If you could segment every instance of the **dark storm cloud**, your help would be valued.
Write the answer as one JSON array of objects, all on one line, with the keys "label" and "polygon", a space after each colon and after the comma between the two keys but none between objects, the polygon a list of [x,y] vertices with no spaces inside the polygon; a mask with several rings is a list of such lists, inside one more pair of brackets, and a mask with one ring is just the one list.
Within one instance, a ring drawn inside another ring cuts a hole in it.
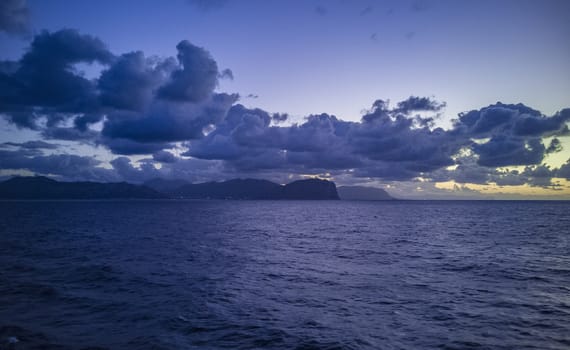
[{"label": "dark storm cloud", "polygon": [[284,113],[275,113],[271,115],[271,120],[272,118],[273,123],[278,124],[278,123],[282,123],[288,120],[289,116],[288,114]]},{"label": "dark storm cloud", "polygon": [[401,113],[408,114],[413,112],[426,111],[430,111],[437,112],[442,110],[446,106],[446,102],[439,102],[427,97],[423,97],[411,96],[404,101],[398,102],[396,111]]},{"label": "dark storm cloud", "polygon": [[399,113],[404,103],[394,110],[387,109],[387,102],[379,100],[374,103],[372,110],[361,118],[363,122],[352,126],[349,136],[349,141],[355,152],[364,156],[368,159],[385,162],[398,163],[404,166],[407,171],[419,173],[432,171],[454,163],[451,157],[458,152],[460,148],[466,144],[467,140],[454,137],[451,133],[440,128],[432,129],[426,126],[422,127],[415,127],[414,119],[410,119]]},{"label": "dark storm cloud", "polygon": [[[311,115],[299,123],[290,123],[287,114],[273,113],[237,104],[239,95],[216,92],[220,79],[234,77],[230,70],[221,71],[209,52],[186,41],[179,41],[177,58],[155,58],[138,51],[117,55],[112,54],[99,39],[67,29],[52,33],[42,32],[33,39],[29,49],[19,61],[0,61],[0,115],[18,127],[33,129],[46,140],[67,140],[102,146],[119,155],[153,155],[135,163],[129,157],[119,157],[111,162],[112,169],[105,169],[93,158],[43,154],[42,150],[54,150],[44,141],[2,144],[2,169],[23,169],[43,174],[90,179],[121,179],[138,182],[154,177],[228,178],[248,174],[270,176],[326,173],[355,178],[371,178],[393,181],[423,178],[464,183],[528,184],[543,187],[552,186],[552,177],[567,177],[567,164],[558,169],[545,168],[542,163],[547,153],[560,151],[561,143],[557,137],[569,134],[570,109],[564,109],[550,117],[524,105],[499,103],[461,114],[449,130],[435,127],[435,121],[447,104],[428,97],[412,96],[391,106],[387,100],[377,100],[358,122],[344,121],[326,113]],[[77,72],[77,65],[94,62],[104,65],[100,77],[89,80]],[[507,166],[526,166],[524,171],[496,169]],[[188,149],[180,157],[176,156],[182,145]],[[547,148],[542,141],[545,137],[553,138]],[[66,163],[73,171],[64,169]],[[166,150],[178,149],[174,154]]]},{"label": "dark storm cloud", "polygon": [[[101,100],[115,109],[108,113],[102,130],[103,142],[114,152],[121,154],[138,153],[149,150],[143,145],[184,141],[203,137],[205,129],[220,122],[237,99],[238,95],[222,94],[214,93],[219,74],[217,65],[208,52],[183,40],[177,45],[179,65],[169,60],[154,62],[144,59],[142,53],[132,53],[121,57],[115,64],[102,74],[99,85],[102,89]],[[125,149],[124,145],[127,140],[139,145],[140,152],[134,149]],[[118,143],[117,139],[124,140]]]},{"label": "dark storm cloud", "polygon": [[156,101],[143,113],[124,111],[118,111],[108,114],[101,134],[109,140],[120,138],[142,143],[170,142],[201,138],[206,127],[216,124],[223,118],[231,106],[237,99],[237,95],[219,94],[213,94],[210,99],[199,104],[165,101]]},{"label": "dark storm cloud", "polygon": [[[433,173],[450,165],[458,165],[457,170],[447,172],[439,180],[444,181],[453,180],[455,176],[459,182],[485,183],[492,180],[493,168],[514,165],[536,165],[542,162],[547,149],[540,138],[517,135],[513,128],[517,121],[532,112],[542,123],[549,124],[551,119],[523,105],[511,105],[491,106],[473,112],[456,123],[456,128],[449,130],[431,127],[431,118],[418,116],[407,117],[417,111],[438,112],[446,105],[427,98],[411,97],[392,108],[384,100],[377,100],[370,111],[362,117],[362,122],[345,122],[326,114],[308,116],[304,123],[280,127],[271,124],[272,117],[270,113],[257,109],[248,109],[240,105],[232,107],[226,117],[205,138],[188,143],[189,151],[184,155],[198,158],[222,160],[239,170],[272,169],[293,172],[313,171],[326,169],[352,171],[354,176],[379,178],[393,180],[409,180],[419,176],[428,177]],[[463,148],[473,152],[472,164],[458,164],[456,156]],[[472,140],[489,136],[488,142],[476,143]]]},{"label": "dark storm cloud", "polygon": [[562,151],[563,149],[562,145],[559,139],[557,138],[553,138],[550,143],[547,149],[546,148],[546,153],[556,153]]},{"label": "dark storm cloud", "polygon": [[83,142],[95,142],[99,135],[97,131],[91,130],[82,130],[77,128],[71,127],[51,127],[45,129],[41,131],[41,135],[46,139],[55,140],[78,141]]},{"label": "dark storm cloud", "polygon": [[46,149],[56,149],[60,147],[60,145],[46,142],[44,141],[38,140],[34,140],[36,141],[29,141],[20,143],[12,142],[6,142],[0,145],[9,146],[19,147],[25,149],[31,149],[35,150]]},{"label": "dark storm cloud", "polygon": [[546,150],[541,140],[537,138],[525,139],[518,137],[511,137],[502,135],[500,136],[495,136],[487,142],[483,144],[474,144],[472,148],[479,157],[478,164],[489,167],[498,167],[520,165],[540,164],[544,157]]},{"label": "dark storm cloud", "polygon": [[12,34],[21,34],[29,32],[29,18],[30,12],[26,0],[2,0],[0,3],[0,30]]},{"label": "dark storm cloud", "polygon": [[103,71],[98,81],[98,87],[100,91],[100,100],[102,104],[108,107],[120,110],[137,111],[141,111],[145,109],[153,98],[154,92],[165,79],[176,67],[176,62],[172,59],[161,60],[145,58],[142,52],[138,51],[121,55],[107,70]]},{"label": "dark storm cloud", "polygon": [[27,53],[17,62],[4,63],[3,68],[0,72],[0,113],[8,114],[8,120],[20,127],[38,128],[37,120],[42,117],[46,117],[48,121],[56,119],[60,120],[71,114],[75,113],[94,112],[98,107],[95,87],[93,83],[76,72],[75,65],[79,63],[89,63],[98,62],[106,65],[113,60],[113,56],[99,39],[86,35],[81,35],[75,30],[65,29],[52,33],[45,31],[35,36]]},{"label": "dark storm cloud", "polygon": [[97,123],[103,120],[103,115],[95,113],[90,113],[92,114],[83,114],[78,116],[74,118],[73,122],[75,129],[76,129],[80,132],[87,132],[89,128],[90,125]]},{"label": "dark storm cloud", "polygon": [[525,136],[538,136],[561,135],[565,135],[569,133],[568,127],[566,124],[570,119],[570,109],[564,109],[548,119],[542,116],[526,114],[517,119],[514,125],[514,131],[516,135]]},{"label": "dark storm cloud", "polygon": [[115,154],[124,155],[138,155],[151,154],[159,151],[165,149],[171,148],[173,145],[169,143],[163,142],[138,142],[127,139],[121,138],[109,138],[103,137],[100,142],[108,148]]},{"label": "dark storm cloud", "polygon": [[118,157],[111,161],[111,165],[118,175],[124,179],[128,179],[129,182],[137,183],[141,183],[148,180],[155,178],[161,177],[161,174],[159,170],[155,168],[152,164],[148,163],[144,163],[140,164],[140,168],[135,168],[128,157]]},{"label": "dark storm cloud", "polygon": [[228,69],[223,69],[219,74],[219,78],[221,79],[225,79],[234,80],[234,76],[232,70]]},{"label": "dark storm cloud", "polygon": [[570,119],[570,110],[565,109],[550,117],[544,116],[538,111],[521,104],[511,105],[499,103],[494,105],[460,114],[458,119],[454,123],[454,128],[452,132],[457,137],[476,139],[482,139],[489,138],[489,141],[482,144],[473,144],[471,148],[479,157],[479,165],[494,167],[513,165],[521,165],[540,164],[548,151],[552,153],[553,149],[547,150],[541,139],[543,137],[569,134],[567,123]]},{"label": "dark storm cloud", "polygon": [[402,164],[394,163],[378,162],[374,162],[365,167],[356,168],[352,174],[356,177],[363,178],[375,178],[382,179],[388,181],[406,181],[414,179],[418,175],[416,172],[409,170]]},{"label": "dark storm cloud", "polygon": [[181,67],[175,70],[171,73],[170,80],[158,90],[158,97],[166,100],[192,102],[199,102],[203,101],[209,97],[217,85],[219,73],[216,61],[211,56],[208,51],[193,45],[185,40],[179,43],[176,47],[178,51],[177,57],[180,63]]},{"label": "dark storm cloud", "polygon": [[556,177],[563,178],[569,180],[570,180],[570,159],[558,169],[556,171]]},{"label": "dark storm cloud", "polygon": [[224,121],[217,125],[216,129],[203,138],[189,143],[189,150],[185,155],[205,159],[219,159],[224,160],[231,166],[242,171],[253,171],[257,169],[280,169],[284,171],[298,172],[309,169],[326,169],[345,168],[359,163],[358,157],[351,156],[343,146],[345,141],[338,135],[342,130],[341,124],[345,123],[338,120],[334,117],[325,114],[309,116],[304,124],[281,127],[271,125],[274,115],[259,109],[248,109],[241,105],[235,105],[229,112]]},{"label": "dark storm cloud", "polygon": [[510,134],[514,136],[529,137],[556,135],[562,135],[568,133],[568,128],[566,124],[570,119],[570,109],[565,109],[557,113],[551,117],[547,117],[543,115],[538,111],[521,104],[505,104],[498,102],[497,104],[486,107],[479,110],[473,110],[465,113],[461,113],[454,124],[454,128],[459,132],[482,138],[502,134]]},{"label": "dark storm cloud", "polygon": [[[119,154],[136,154],[146,151],[156,152],[158,145],[201,137],[205,128],[220,121],[239,96],[214,93],[219,76],[229,77],[231,71],[218,72],[217,65],[208,52],[185,41],[178,43],[178,62],[172,58],[163,59],[146,58],[142,52],[132,52],[115,57],[99,39],[79,33],[73,30],[66,29],[53,33],[43,32],[35,37],[28,52],[18,62],[1,62],[0,67],[0,113],[4,114],[7,120],[19,127],[38,130],[47,138],[53,139],[98,141]],[[75,64],[97,62],[107,66],[97,80],[88,80],[75,71]],[[104,120],[102,137],[98,137],[90,126]],[[70,118],[73,122],[73,128],[66,123]]]},{"label": "dark storm cloud", "polygon": [[170,152],[161,150],[157,152],[153,153],[152,158],[153,156],[153,160],[162,163],[174,163],[179,160],[178,159],[175,155]]},{"label": "dark storm cloud", "polygon": [[386,109],[386,103],[377,100],[372,113],[363,116],[363,123],[345,122],[327,114],[308,116],[304,123],[281,127],[271,125],[272,116],[267,112],[257,109],[248,109],[240,105],[233,106],[225,120],[203,139],[191,142],[186,155],[206,159],[223,159],[240,169],[269,168],[303,171],[319,169],[349,169],[369,166],[374,171],[361,171],[362,174],[386,174],[390,169],[401,168],[396,177],[409,179],[423,172],[427,172],[453,163],[450,157],[457,151],[460,145],[449,141],[446,132],[440,129],[433,130],[412,128],[414,121],[399,114],[394,120],[391,116],[396,112]]},{"label": "dark storm cloud", "polygon": [[27,170],[37,174],[57,176],[69,180],[79,180],[88,179],[102,181],[113,181],[118,179],[114,173],[105,168],[97,167],[102,163],[91,157],[65,154],[51,155],[37,155],[34,153],[30,154],[29,150],[19,151],[0,151],[0,164],[2,164],[2,169]]}]

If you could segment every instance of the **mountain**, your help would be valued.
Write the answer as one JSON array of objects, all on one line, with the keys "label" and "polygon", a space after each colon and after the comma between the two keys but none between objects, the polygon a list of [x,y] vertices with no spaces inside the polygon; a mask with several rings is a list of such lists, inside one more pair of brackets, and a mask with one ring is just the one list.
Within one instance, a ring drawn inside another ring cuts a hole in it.
[{"label": "mountain", "polygon": [[209,182],[205,183],[185,185],[169,193],[175,196],[184,198],[203,199],[207,198],[210,199],[278,199],[281,190],[281,186],[275,183],[266,180],[250,179],[235,179],[222,182]]},{"label": "mountain", "polygon": [[143,185],[150,188],[162,193],[169,194],[177,190],[182,186],[190,184],[189,182],[184,180],[180,179],[169,180],[160,178],[156,178],[151,180],[146,181]]},{"label": "mountain", "polygon": [[281,194],[282,199],[317,199],[321,200],[340,199],[334,182],[318,179],[308,179],[302,180],[295,181],[284,186],[283,187]]},{"label": "mountain", "polygon": [[163,194],[144,186],[136,185],[125,183],[68,182],[59,182],[46,177],[36,176],[34,177],[15,177],[0,183],[0,199],[153,199],[166,198]]},{"label": "mountain", "polygon": [[339,199],[334,183],[326,180],[312,179],[295,181],[289,184],[283,186],[266,180],[252,179],[234,179],[222,182],[211,182],[185,185],[168,193],[172,196],[180,198],[207,199],[271,199],[276,200],[287,199],[310,200],[318,200]]},{"label": "mountain", "polygon": [[366,200],[370,201],[379,200],[395,200],[396,198],[392,197],[389,193],[384,190],[379,188],[360,186],[339,186],[338,191],[339,197],[343,200]]},{"label": "mountain", "polygon": [[169,180],[157,179],[151,180],[144,185],[136,185],[124,183],[68,182],[59,182],[46,177],[38,176],[34,177],[16,177],[0,183],[0,199],[107,199],[122,198],[145,199],[174,198],[203,199],[265,199],[280,200],[284,199],[305,200],[320,200],[339,199],[335,183],[326,180],[312,179],[295,181],[286,185],[280,185],[267,180],[251,179],[235,179],[222,182],[211,182],[196,184],[190,184],[182,180]]}]

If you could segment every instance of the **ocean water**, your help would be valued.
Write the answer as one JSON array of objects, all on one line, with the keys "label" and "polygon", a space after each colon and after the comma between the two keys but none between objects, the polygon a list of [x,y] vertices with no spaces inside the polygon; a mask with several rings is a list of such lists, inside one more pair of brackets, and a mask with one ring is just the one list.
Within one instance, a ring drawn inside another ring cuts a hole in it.
[{"label": "ocean water", "polygon": [[570,349],[570,202],[428,202],[256,201],[0,201],[0,349],[418,349]]}]

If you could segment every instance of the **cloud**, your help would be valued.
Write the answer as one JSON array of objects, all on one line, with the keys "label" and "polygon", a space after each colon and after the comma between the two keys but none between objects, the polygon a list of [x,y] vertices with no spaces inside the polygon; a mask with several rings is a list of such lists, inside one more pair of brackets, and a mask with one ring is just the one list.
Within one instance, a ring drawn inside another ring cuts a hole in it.
[{"label": "cloud", "polygon": [[[217,91],[219,79],[234,77],[230,69],[219,71],[217,64],[208,51],[183,40],[177,45],[178,57],[157,58],[138,51],[115,55],[97,38],[66,29],[55,32],[42,32],[33,38],[29,49],[18,61],[0,61],[0,114],[16,127],[33,129],[43,140],[2,144],[3,169],[20,169],[69,178],[102,179],[122,179],[137,182],[153,177],[224,178],[244,175],[277,178],[310,174],[326,174],[365,181],[369,178],[387,181],[454,181],[461,183],[529,184],[533,186],[553,187],[552,178],[567,176],[568,165],[553,170],[543,164],[546,154],[561,151],[560,137],[569,135],[570,108],[549,116],[522,104],[496,104],[460,114],[449,129],[435,127],[435,120],[447,105],[430,97],[412,96],[391,106],[387,100],[376,100],[360,121],[343,121],[328,113],[309,115],[300,123],[290,123],[287,113],[274,113],[237,104],[239,95]],[[82,156],[48,155],[43,153],[63,149],[45,140],[66,140],[106,148],[118,156],[147,155],[140,162],[134,162],[128,157],[119,157],[111,162],[112,169],[105,169],[97,159]],[[94,79],[87,79],[77,71],[77,64],[95,63],[103,65],[102,73]],[[168,151],[181,147],[188,149],[180,156]],[[508,166],[525,166],[523,171],[501,169]],[[548,148],[542,141],[552,137]],[[63,169],[66,163],[73,172]]]},{"label": "cloud", "polygon": [[[412,97],[396,104],[392,110],[387,101],[377,100],[370,111],[363,116],[361,122],[346,122],[326,114],[308,116],[303,123],[289,126],[276,126],[272,124],[272,115],[265,111],[237,105],[231,108],[226,117],[204,138],[187,143],[189,150],[184,155],[203,159],[220,160],[240,171],[270,170],[297,173],[326,170],[341,171],[351,171],[353,176],[381,178],[387,180],[409,180],[419,177],[431,177],[440,181],[458,180],[456,182],[486,183],[500,176],[494,168],[513,165],[539,165],[545,157],[546,149],[540,138],[515,135],[513,120],[520,120],[520,110],[526,113],[535,111],[523,105],[486,107],[469,115],[474,119],[462,118],[452,130],[431,127],[431,118],[419,116],[409,117],[408,115],[422,112],[437,113],[446,105],[431,98]],[[458,163],[457,154],[467,149],[471,154],[469,162]],[[483,135],[491,137],[485,142],[473,142]],[[441,170],[454,164],[457,168],[451,171]],[[541,116],[547,122],[549,117]]]},{"label": "cloud", "polygon": [[99,137],[98,131],[90,130],[83,130],[79,128],[71,127],[51,127],[45,129],[41,131],[41,135],[46,139],[55,140],[78,141],[88,143],[92,143],[96,142]]},{"label": "cloud", "polygon": [[100,40],[94,37],[80,34],[76,30],[65,29],[52,33],[45,31],[35,36],[29,49],[19,61],[15,62],[3,63],[3,67],[0,71],[0,98],[3,102],[0,106],[0,113],[8,114],[8,120],[20,127],[35,129],[39,127],[37,123],[38,119],[45,118],[52,124],[77,113],[96,112],[98,108],[96,90],[93,82],[82,76],[75,69],[75,64],[98,62],[104,64],[108,64],[113,61],[114,57]]},{"label": "cloud", "polygon": [[460,114],[458,119],[454,121],[454,126],[452,133],[457,137],[473,139],[489,139],[483,143],[475,143],[470,147],[479,157],[478,163],[483,166],[496,167],[515,165],[526,165],[539,164],[543,161],[545,154],[555,149],[547,150],[542,141],[542,137],[565,135],[569,133],[567,123],[570,119],[570,110],[565,109],[550,117],[544,116],[538,111],[521,104],[509,105],[498,102],[497,104]]},{"label": "cloud", "polygon": [[356,162],[348,155],[343,153],[343,140],[335,135],[336,129],[335,124],[342,123],[334,117],[325,114],[309,116],[304,124],[285,127],[272,126],[276,116],[259,109],[249,109],[241,105],[232,107],[224,120],[215,129],[202,139],[188,142],[189,151],[184,155],[204,159],[213,159],[224,160],[234,168],[244,171],[252,171],[256,169],[278,169],[295,172],[308,169],[345,167]]},{"label": "cloud", "polygon": [[100,167],[101,162],[91,157],[66,154],[50,155],[42,155],[30,154],[27,150],[21,151],[0,151],[0,164],[2,164],[2,169],[27,170],[37,174],[55,176],[67,180],[83,180],[87,179],[106,182],[118,180],[118,177],[112,172],[107,169]]},{"label": "cloud", "polygon": [[555,175],[556,177],[563,178],[570,180],[570,159],[567,159],[569,160],[558,169],[556,170]]},{"label": "cloud", "polygon": [[99,99],[102,105],[114,109],[132,111],[143,111],[149,104],[152,101],[154,92],[167,78],[176,68],[176,62],[172,58],[163,60],[146,58],[142,52],[138,51],[121,55],[117,59],[109,68],[103,71],[98,81],[98,87],[100,91]]},{"label": "cloud", "polygon": [[538,111],[521,104],[504,104],[500,102],[490,106],[460,114],[458,119],[454,120],[454,128],[458,132],[482,138],[500,134],[508,134],[523,137],[551,136],[568,134],[568,128],[566,124],[570,119],[570,109],[565,109],[550,117],[544,116]]},{"label": "cloud", "polygon": [[284,113],[275,113],[271,115],[271,119],[273,123],[277,124],[282,123],[288,120],[289,116],[288,114]]},{"label": "cloud", "polygon": [[237,95],[215,94],[207,100],[199,104],[184,102],[154,101],[144,113],[140,113],[124,111],[117,111],[109,114],[103,128],[102,133],[106,140],[125,139],[141,143],[158,142],[169,142],[189,140],[203,137],[204,129],[211,125],[216,124],[223,118],[231,106],[237,99]]},{"label": "cloud", "polygon": [[144,142],[144,143],[122,138],[109,138],[103,137],[99,142],[107,147],[112,153],[122,155],[128,155],[151,154],[159,151],[165,149],[171,148],[174,146],[172,144],[164,142]]},{"label": "cloud", "polygon": [[549,118],[534,114],[523,114],[517,119],[514,125],[514,134],[522,136],[540,136],[561,135],[565,135],[569,134],[569,130],[566,124],[570,119],[570,109],[564,109],[553,116]]},{"label": "cloud", "polygon": [[174,163],[179,160],[178,159],[175,155],[170,152],[162,150],[160,151],[155,152],[152,156],[154,161],[156,161],[162,163]]},{"label": "cloud", "polygon": [[0,3],[0,30],[10,34],[23,34],[29,32],[29,23],[30,11],[26,0],[2,0]]},{"label": "cloud", "polygon": [[453,164],[452,156],[458,152],[460,148],[467,143],[466,139],[456,137],[451,133],[440,128],[431,129],[427,126],[417,127],[415,120],[402,115],[400,111],[414,110],[415,106],[408,106],[407,99],[404,103],[399,103],[397,108],[393,110],[388,109],[386,102],[381,100],[375,102],[371,111],[362,117],[362,123],[353,126],[349,135],[351,144],[356,153],[363,155],[372,160],[401,164],[407,171],[418,173],[428,172]]},{"label": "cloud", "polygon": [[176,47],[178,51],[177,57],[181,67],[175,70],[171,73],[170,80],[158,90],[158,97],[166,100],[190,102],[201,102],[207,99],[212,93],[218,82],[219,73],[217,64],[208,52],[202,48],[193,45],[189,42],[185,40],[179,43]]},{"label": "cloud", "polygon": [[489,167],[498,167],[520,165],[525,165],[540,164],[544,157],[546,150],[542,142],[539,138],[534,138],[526,140],[519,137],[499,136],[495,136],[487,142],[483,144],[473,144],[473,151],[479,156],[478,164]]},{"label": "cloud", "polygon": [[400,113],[409,114],[413,112],[424,111],[428,111],[437,112],[442,110],[446,106],[446,102],[439,102],[430,98],[426,97],[411,96],[404,101],[398,102],[396,112]]},{"label": "cloud", "polygon": [[551,153],[556,153],[562,151],[563,149],[562,145],[559,139],[557,138],[553,138],[551,141],[551,142],[545,152],[548,154]]},{"label": "cloud", "polygon": [[[113,55],[99,39],[67,28],[53,33],[45,31],[34,37],[29,49],[19,61],[5,61],[0,63],[0,112],[10,122],[21,128],[37,130],[47,139],[74,140],[102,144],[118,154],[128,154],[153,153],[175,141],[183,141],[202,137],[204,130],[220,121],[239,95],[214,93],[219,77],[231,77],[231,71],[227,69],[220,73],[215,62],[207,51],[182,40],[178,45],[178,60],[171,58],[147,58],[140,50],[117,56]],[[98,79],[88,80],[75,70],[78,63],[102,63],[104,68]],[[91,129],[93,125],[103,121],[102,132]]]},{"label": "cloud", "polygon": [[148,180],[155,178],[161,177],[161,172],[157,169],[150,163],[144,163],[140,164],[140,168],[135,168],[128,157],[119,157],[114,159],[110,162],[113,168],[121,178],[126,179],[130,182],[135,183],[141,183]]},{"label": "cloud", "polygon": [[[114,152],[120,154],[132,154],[149,151],[156,152],[155,146],[171,142],[192,140],[203,137],[205,129],[220,122],[239,96],[235,94],[214,93],[219,74],[217,65],[208,52],[185,41],[181,41],[177,46],[178,52],[178,65],[171,60],[155,61],[145,59],[142,53],[138,52],[121,56],[113,66],[103,73],[99,82],[102,91],[101,99],[104,104],[114,108],[108,113],[102,129],[103,143]],[[147,148],[144,144],[153,144]]]},{"label": "cloud", "polygon": [[12,142],[6,142],[2,144],[0,144],[0,146],[8,146],[19,147],[25,149],[35,150],[48,149],[56,149],[60,147],[60,145],[46,142],[44,141],[39,140],[35,140],[33,141],[28,141],[20,143]]},{"label": "cloud", "polygon": [[234,76],[232,71],[229,69],[225,69],[220,72],[219,77],[221,79],[225,79],[234,80]]}]

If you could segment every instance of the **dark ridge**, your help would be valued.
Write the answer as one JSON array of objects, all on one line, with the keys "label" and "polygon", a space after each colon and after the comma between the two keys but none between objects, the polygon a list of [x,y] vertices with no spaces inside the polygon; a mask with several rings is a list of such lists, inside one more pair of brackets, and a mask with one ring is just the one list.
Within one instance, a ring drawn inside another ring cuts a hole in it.
[{"label": "dark ridge", "polygon": [[284,186],[282,190],[281,197],[283,199],[306,199],[329,200],[336,200],[340,199],[338,195],[336,185],[330,181],[318,179],[307,179],[305,180],[301,180],[295,181]]},{"label": "dark ridge", "polygon": [[190,184],[183,180],[170,180],[154,179],[142,185],[123,183],[69,182],[59,182],[46,177],[38,176],[34,177],[16,177],[0,183],[0,199],[105,199],[122,198],[145,199],[172,198],[201,199],[217,199],[260,200],[264,199],[277,200],[287,199],[294,200],[335,200],[339,199],[335,183],[330,181],[317,179],[298,180],[286,185],[281,185],[267,180],[255,179],[235,179],[222,182],[210,182],[195,184]]},{"label": "dark ridge", "polygon": [[361,200],[368,201],[391,200],[396,200],[396,198],[392,197],[388,192],[382,189],[373,187],[357,186],[338,186],[338,192],[340,199],[345,200]]},{"label": "dark ridge", "polygon": [[177,190],[182,186],[190,184],[187,180],[177,179],[169,180],[160,178],[156,178],[144,182],[145,186],[155,190],[162,193],[169,194]]},{"label": "dark ridge", "polygon": [[196,184],[190,184],[182,186],[170,194],[183,198],[200,199],[279,199],[281,186],[270,181],[255,179],[234,179],[222,182],[211,182]]},{"label": "dark ridge", "polygon": [[40,176],[33,177],[16,177],[0,183],[0,199],[154,199],[165,198],[165,195],[145,186],[129,184],[124,182],[118,183],[74,182],[59,182],[49,178]]}]

